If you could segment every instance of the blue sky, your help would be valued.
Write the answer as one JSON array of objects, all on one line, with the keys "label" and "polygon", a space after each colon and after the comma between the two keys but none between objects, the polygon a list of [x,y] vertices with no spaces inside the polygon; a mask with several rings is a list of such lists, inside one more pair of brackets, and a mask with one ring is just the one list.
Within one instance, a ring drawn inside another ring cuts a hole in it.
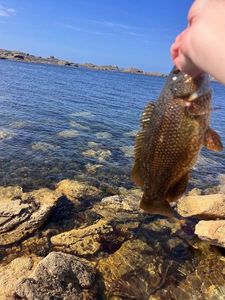
[{"label": "blue sky", "polygon": [[0,1],[0,48],[25,51],[37,55],[45,56],[53,55],[57,57],[83,63],[90,62],[97,64],[106,64],[117,65],[121,67],[137,67],[149,71],[169,72],[172,64],[169,52],[170,46],[176,35],[187,25],[187,12],[193,1],[189,0],[158,0],[154,1],[148,0],[8,0]]}]

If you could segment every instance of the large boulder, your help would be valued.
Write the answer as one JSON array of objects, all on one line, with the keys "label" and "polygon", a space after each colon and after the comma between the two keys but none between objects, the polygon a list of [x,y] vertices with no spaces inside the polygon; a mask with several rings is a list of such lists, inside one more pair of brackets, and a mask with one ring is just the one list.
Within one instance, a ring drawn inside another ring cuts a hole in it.
[{"label": "large boulder", "polygon": [[1,265],[0,270],[0,299],[11,299],[13,293],[16,287],[16,281],[20,279],[21,280],[24,278],[29,276],[33,271],[37,264],[41,259],[41,257],[39,257],[31,255],[32,256],[23,256],[16,258],[9,263],[10,264]]},{"label": "large boulder", "polygon": [[189,196],[181,198],[178,202],[177,206],[177,210],[180,215],[184,217],[197,217],[203,219],[216,219],[218,218],[225,219],[225,198],[224,194],[220,193],[222,194],[199,195]]},{"label": "large boulder", "polygon": [[0,190],[0,246],[7,246],[19,241],[35,231],[42,226],[58,202],[59,194],[53,191],[46,188],[40,189],[32,192],[24,193],[20,187],[1,187]]},{"label": "large boulder", "polygon": [[201,221],[197,224],[195,228],[195,232],[198,236],[200,239],[208,241],[211,244],[223,247],[225,248],[225,220],[214,220],[210,221]]},{"label": "large boulder", "polygon": [[39,262],[33,273],[26,278],[18,281],[15,290],[15,297],[22,297],[18,299],[27,299],[31,300],[42,299],[63,299],[67,300],[72,299],[80,300],[87,299],[96,299],[96,288],[94,284],[95,278],[95,270],[87,261],[79,259],[78,257],[72,255],[59,252],[52,252]]}]

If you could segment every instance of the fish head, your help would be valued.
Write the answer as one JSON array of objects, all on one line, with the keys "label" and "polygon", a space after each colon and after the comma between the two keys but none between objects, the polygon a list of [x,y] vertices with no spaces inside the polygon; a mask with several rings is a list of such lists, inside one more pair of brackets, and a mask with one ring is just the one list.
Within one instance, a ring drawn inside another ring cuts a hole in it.
[{"label": "fish head", "polygon": [[202,73],[194,77],[191,76],[187,74],[175,67],[174,67],[170,73],[167,80],[165,87],[167,91],[163,91],[168,95],[169,93],[170,97],[168,98],[177,99],[184,99],[187,101],[193,101],[198,98],[202,96],[207,95],[210,93],[209,77],[206,73]]}]

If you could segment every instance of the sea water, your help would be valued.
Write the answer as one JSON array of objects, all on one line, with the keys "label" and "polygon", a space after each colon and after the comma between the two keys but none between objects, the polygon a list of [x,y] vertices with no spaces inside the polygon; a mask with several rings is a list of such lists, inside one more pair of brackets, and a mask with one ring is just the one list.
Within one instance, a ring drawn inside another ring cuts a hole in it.
[{"label": "sea water", "polygon": [[[121,187],[129,188],[133,186],[129,176],[133,160],[133,148],[136,134],[140,125],[139,121],[142,112],[148,101],[156,100],[159,95],[166,78],[107,71],[97,71],[88,69],[26,63],[0,60],[0,185],[20,185],[26,190],[42,187],[52,187],[62,179],[67,178],[85,181],[104,189],[105,187],[115,190]],[[225,165],[224,152],[216,153],[203,149],[192,174],[189,189],[195,187],[203,189],[218,184],[218,175],[225,173]],[[217,82],[212,82],[213,96],[213,107],[211,125],[220,135],[225,145],[225,87]]]}]

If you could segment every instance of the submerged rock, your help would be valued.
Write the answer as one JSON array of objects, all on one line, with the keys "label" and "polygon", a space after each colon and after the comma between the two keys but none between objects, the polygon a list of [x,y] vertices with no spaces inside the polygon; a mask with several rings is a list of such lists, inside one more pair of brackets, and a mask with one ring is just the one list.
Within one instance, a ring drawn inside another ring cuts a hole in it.
[{"label": "submerged rock", "polygon": [[[138,239],[135,239],[124,242],[120,249],[107,258],[99,261],[96,267],[103,277],[106,290],[106,299],[146,299],[164,283],[163,262],[161,258],[156,256],[152,247],[146,243]],[[112,298],[114,297],[122,297],[120,298]]]},{"label": "submerged rock", "polygon": [[70,123],[69,123],[71,127],[73,127],[79,130],[90,130],[90,127],[82,125],[79,123],[75,121],[70,121]]},{"label": "submerged rock", "polygon": [[90,174],[96,173],[97,170],[102,168],[105,167],[101,164],[93,164],[93,165],[89,163],[86,165],[85,166],[85,167],[88,173],[92,173]]},{"label": "submerged rock", "polygon": [[68,129],[70,130],[64,130],[58,133],[58,136],[65,138],[72,138],[76,137],[80,135],[78,131],[76,130]]},{"label": "submerged rock", "polygon": [[46,220],[54,207],[58,203],[59,194],[46,188],[27,193],[23,193],[22,189],[19,187],[1,187],[0,190],[0,246],[6,246],[12,244],[20,240],[30,234],[43,225]]},{"label": "submerged rock", "polygon": [[87,150],[82,152],[83,155],[87,157],[99,159],[97,160],[101,162],[103,161],[111,156],[111,154],[112,154],[110,150],[100,149],[89,149]]},{"label": "submerged rock", "polygon": [[70,252],[80,256],[92,255],[96,253],[101,248],[101,244],[100,240],[102,236],[107,237],[105,236],[113,231],[112,225],[111,227],[106,220],[99,220],[97,223],[89,226],[68,231],[52,237],[51,240],[52,244],[55,246],[54,248],[61,251]]},{"label": "submerged rock", "polygon": [[133,157],[134,155],[134,147],[132,146],[124,146],[120,148],[122,152],[123,152],[126,157]]},{"label": "submerged rock", "polygon": [[39,257],[31,255],[32,256],[24,256],[16,258],[8,264],[5,265],[0,267],[0,299],[12,299],[12,295],[15,289],[16,285],[16,281],[20,279],[21,280],[26,277],[30,275],[36,266],[37,264],[41,259],[41,257]]},{"label": "submerged rock", "polygon": [[15,289],[15,296],[24,299],[34,300],[39,299],[75,299],[79,300],[88,299],[96,299],[96,286],[94,285],[95,275],[95,271],[93,267],[91,267],[88,261],[82,260],[75,256],[59,252],[52,252],[42,260],[39,263],[32,274],[26,278],[19,281]]},{"label": "submerged rock", "polygon": [[35,151],[41,151],[45,152],[52,151],[60,149],[60,147],[49,143],[43,142],[35,142],[37,143],[33,143],[32,146],[32,150]]},{"label": "submerged rock", "polygon": [[201,221],[196,225],[195,230],[195,234],[197,234],[199,238],[207,241],[211,244],[223,247],[225,248],[225,220],[215,220],[211,221]]},{"label": "submerged rock", "polygon": [[212,195],[207,195],[189,196],[181,198],[178,202],[177,206],[177,210],[180,215],[184,217],[197,217],[203,219],[216,219],[218,218],[225,219],[225,196],[222,194],[210,194]]},{"label": "submerged rock", "polygon": [[95,134],[96,138],[101,139],[108,139],[112,138],[112,134],[108,132],[98,132]]}]

